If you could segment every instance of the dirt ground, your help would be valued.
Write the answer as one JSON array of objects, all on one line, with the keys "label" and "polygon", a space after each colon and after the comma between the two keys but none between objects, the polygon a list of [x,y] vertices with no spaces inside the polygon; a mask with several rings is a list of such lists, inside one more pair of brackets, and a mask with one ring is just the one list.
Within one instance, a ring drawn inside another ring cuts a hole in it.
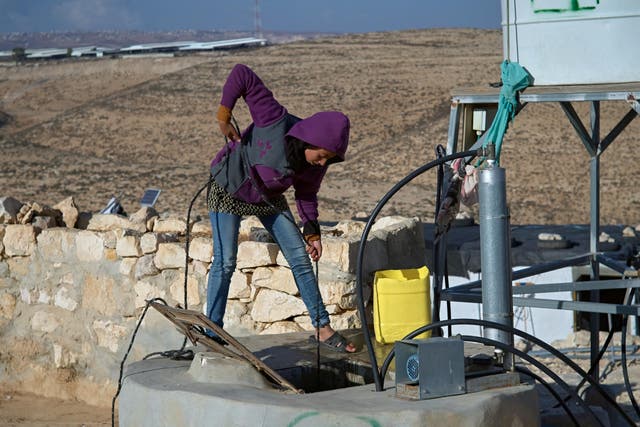
[{"label": "dirt ground", "polygon": [[[161,188],[157,211],[186,215],[190,200],[207,179],[208,163],[223,143],[214,118],[223,82],[234,63],[243,62],[254,68],[289,111],[303,118],[319,110],[340,109],[350,117],[352,125],[348,161],[331,167],[320,193],[320,220],[335,221],[370,212],[381,197],[399,180],[418,167],[434,159],[435,145],[446,144],[452,89],[463,87],[483,87],[500,80],[501,34],[497,31],[462,29],[373,33],[302,41],[251,50],[230,51],[200,56],[43,62],[15,66],[6,62],[0,68],[0,109],[5,125],[0,127],[0,195],[52,205],[72,195],[82,211],[97,211],[104,207],[112,195],[121,195],[126,212],[137,211],[145,188]],[[589,156],[560,107],[550,103],[528,105],[511,125],[504,142],[501,165],[507,169],[508,194],[513,224],[542,223],[588,223]],[[637,224],[640,197],[635,180],[635,142],[640,130],[640,121],[635,120],[601,156],[601,217],[604,224]],[[433,219],[436,175],[434,170],[416,179],[396,195],[382,214],[397,214]],[[629,108],[624,102],[601,102],[601,134],[605,136]],[[242,100],[234,111],[242,128],[250,122]],[[586,103],[574,103],[587,128],[590,122]],[[205,214],[203,198],[196,203],[195,214]]]},{"label": "dirt ground", "polygon": [[[399,179],[435,158],[434,149],[439,144],[446,145],[452,89],[470,86],[484,87],[500,80],[501,34],[497,30],[443,29],[352,35],[197,56],[153,58],[82,60],[0,65],[0,196],[12,196],[21,201],[53,205],[71,195],[82,211],[99,211],[113,195],[119,195],[126,212],[135,212],[145,188],[159,188],[163,191],[155,207],[159,212],[186,215],[190,200],[207,179],[208,163],[223,142],[214,118],[225,77],[235,63],[247,63],[258,73],[290,112],[304,118],[319,110],[342,109],[353,123],[347,162],[331,166],[320,193],[320,220],[333,221],[367,214]],[[501,165],[506,168],[512,224],[545,224],[588,223],[589,156],[560,107],[552,104],[528,105],[511,125],[505,139]],[[601,223],[638,225],[640,198],[636,179],[639,120],[635,120],[601,156]],[[0,426],[85,426],[110,424],[110,409],[28,395],[1,393],[0,398]],[[435,171],[416,179],[396,196],[382,213],[420,216],[425,222],[434,218]],[[601,102],[603,137],[629,109],[622,102]],[[246,109],[240,101],[234,112],[242,128],[250,122]],[[587,127],[589,112],[583,103],[574,104]],[[196,203],[195,214],[206,214],[203,197]],[[640,378],[640,369],[632,364],[632,378]],[[620,376],[612,375],[606,380],[621,384]]]},{"label": "dirt ground", "polygon": [[48,398],[30,394],[1,393],[0,398],[0,427],[37,427],[60,426],[77,427],[86,426],[111,426],[111,408],[96,407],[80,402]]}]

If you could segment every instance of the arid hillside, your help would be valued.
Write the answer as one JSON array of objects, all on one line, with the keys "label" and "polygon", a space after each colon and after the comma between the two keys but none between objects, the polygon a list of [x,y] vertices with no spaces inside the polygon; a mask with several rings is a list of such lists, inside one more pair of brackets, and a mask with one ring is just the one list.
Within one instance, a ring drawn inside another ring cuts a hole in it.
[{"label": "arid hillside", "polygon": [[[156,209],[186,214],[190,201],[208,177],[208,162],[223,143],[214,116],[226,75],[235,63],[247,63],[259,74],[289,111],[303,118],[319,110],[340,109],[351,118],[352,128],[348,162],[332,166],[321,189],[321,220],[332,221],[370,212],[380,198],[403,176],[435,158],[434,147],[446,143],[452,88],[468,86],[484,86],[500,80],[501,35],[498,31],[441,29],[354,35],[303,41],[260,48],[172,58],[134,58],[30,63],[17,66],[5,63],[0,69],[0,195],[52,205],[69,196],[74,196],[81,210],[96,211],[104,207],[111,196],[121,194],[124,208],[129,212],[137,211],[142,193],[150,187],[163,189]],[[588,223],[589,156],[558,104],[539,104],[527,106],[511,126],[505,139],[501,163],[507,170],[512,223]],[[636,119],[601,157],[602,223],[640,223],[636,152],[640,122]],[[418,215],[425,220],[434,218],[435,170],[415,180],[392,201],[384,213]],[[623,103],[601,103],[603,137],[629,108]],[[235,113],[242,127],[250,123],[246,109],[240,101]],[[582,117],[589,119],[586,105],[574,105]],[[196,204],[196,213],[205,214],[204,196]]]}]

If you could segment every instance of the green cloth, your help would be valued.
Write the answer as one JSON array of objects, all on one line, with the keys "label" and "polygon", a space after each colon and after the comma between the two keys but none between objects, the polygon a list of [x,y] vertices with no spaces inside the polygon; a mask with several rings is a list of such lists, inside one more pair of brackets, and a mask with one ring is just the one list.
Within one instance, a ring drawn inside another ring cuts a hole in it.
[{"label": "green cloth", "polygon": [[500,154],[503,138],[510,122],[515,116],[518,104],[517,93],[530,85],[534,81],[529,73],[521,66],[517,63],[506,60],[501,64],[501,74],[502,84],[497,112],[491,126],[487,132],[487,136],[483,145],[485,147],[490,143],[495,144],[496,161],[499,165]]}]

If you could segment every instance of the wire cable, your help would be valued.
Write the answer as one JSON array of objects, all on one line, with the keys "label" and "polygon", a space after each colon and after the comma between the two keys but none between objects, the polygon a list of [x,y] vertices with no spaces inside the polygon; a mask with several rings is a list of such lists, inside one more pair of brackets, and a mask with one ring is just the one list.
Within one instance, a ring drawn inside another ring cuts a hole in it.
[{"label": "wire cable", "polygon": [[127,349],[123,358],[120,364],[119,373],[118,386],[115,394],[112,400],[111,413],[111,421],[112,427],[115,427],[115,406],[116,400],[120,393],[122,386],[123,373],[124,369],[124,365],[131,349],[139,329],[145,316],[147,312],[151,302],[159,301],[166,305],[167,305],[166,301],[161,298],[155,298],[147,300],[143,311],[134,329],[133,333]]},{"label": "wire cable", "polygon": [[[475,319],[451,319],[453,320],[442,321],[423,326],[406,335],[403,339],[410,339],[420,334],[449,324],[454,325],[478,325],[497,329],[511,333],[526,339],[532,342],[550,353],[563,362],[572,369],[579,375],[587,380],[602,396],[630,425],[634,426],[635,424],[629,416],[611,396],[606,392],[596,380],[592,378],[581,368],[576,363],[549,344],[523,331],[513,327],[490,321]],[[392,349],[384,361],[380,374],[384,377],[396,352]],[[512,349],[505,350],[516,354],[516,347],[510,346]],[[570,394],[575,394],[574,390],[570,388]]]},{"label": "wire cable", "polygon": [[476,150],[462,152],[449,155],[430,162],[416,169],[392,187],[378,203],[372,212],[363,231],[358,252],[356,274],[356,286],[358,309],[365,343],[367,347],[370,360],[371,360],[376,391],[382,391],[383,387],[378,370],[377,360],[373,346],[365,314],[363,283],[363,264],[364,252],[369,234],[373,224],[379,213],[385,205],[392,197],[396,193],[405,185],[420,175],[438,165],[458,158],[475,156]]},{"label": "wire cable", "polygon": [[[499,348],[505,351],[507,351],[521,358],[526,360],[541,370],[550,377],[558,384],[562,386],[576,401],[599,425],[604,427],[605,425],[595,414],[582,398],[580,398],[576,391],[563,380],[559,375],[554,372],[547,366],[526,353],[521,351],[510,345],[499,341],[483,337],[463,335],[461,337],[463,341],[468,341],[475,342]],[[634,422],[629,425],[635,426]]]},{"label": "wire cable", "polygon": [[515,369],[520,373],[528,376],[539,382],[557,401],[560,406],[564,409],[567,414],[571,419],[576,427],[581,427],[578,421],[567,405],[565,401],[553,388],[550,384],[546,382],[543,378],[526,368],[522,366],[515,365]]}]

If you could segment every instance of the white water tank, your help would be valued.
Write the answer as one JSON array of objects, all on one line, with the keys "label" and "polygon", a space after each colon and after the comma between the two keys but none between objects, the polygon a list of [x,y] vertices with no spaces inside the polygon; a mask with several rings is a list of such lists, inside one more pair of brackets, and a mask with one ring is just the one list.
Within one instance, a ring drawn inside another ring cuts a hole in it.
[{"label": "white water tank", "polygon": [[640,0],[502,0],[503,57],[521,65],[534,77],[534,86],[640,82]]}]

